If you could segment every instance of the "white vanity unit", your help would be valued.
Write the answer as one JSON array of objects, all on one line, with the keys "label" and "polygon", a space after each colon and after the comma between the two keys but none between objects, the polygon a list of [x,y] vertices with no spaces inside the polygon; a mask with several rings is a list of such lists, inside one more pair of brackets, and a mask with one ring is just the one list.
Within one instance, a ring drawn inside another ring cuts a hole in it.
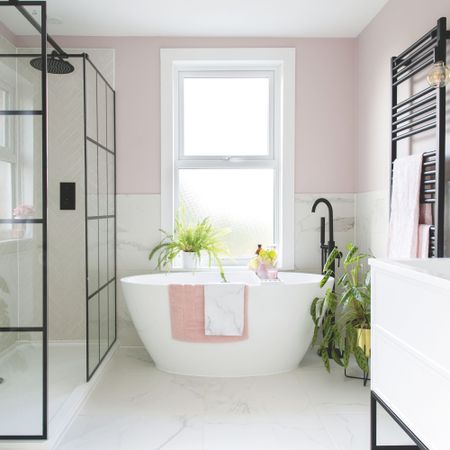
[{"label": "white vanity unit", "polygon": [[[406,447],[434,450],[450,449],[450,258],[399,261],[381,260],[371,260],[372,282],[372,359],[371,365],[372,412],[372,449],[384,448],[376,445],[376,405],[381,404],[410,436],[418,446]],[[392,446],[391,448],[406,448]]]}]

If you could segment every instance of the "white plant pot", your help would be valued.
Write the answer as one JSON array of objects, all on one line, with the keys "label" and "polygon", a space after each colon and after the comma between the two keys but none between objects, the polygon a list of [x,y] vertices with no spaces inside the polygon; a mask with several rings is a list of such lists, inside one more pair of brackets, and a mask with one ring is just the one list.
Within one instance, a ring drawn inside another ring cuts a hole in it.
[{"label": "white plant pot", "polygon": [[184,252],[183,250],[182,255],[182,265],[183,269],[194,270],[197,268],[198,264],[198,259],[195,253],[193,252]]}]

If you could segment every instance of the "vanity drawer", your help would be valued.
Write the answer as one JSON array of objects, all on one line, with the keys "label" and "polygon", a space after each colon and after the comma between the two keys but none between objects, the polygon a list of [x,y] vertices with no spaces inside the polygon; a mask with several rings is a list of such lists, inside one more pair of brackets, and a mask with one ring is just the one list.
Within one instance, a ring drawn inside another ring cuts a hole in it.
[{"label": "vanity drawer", "polygon": [[423,282],[420,278],[420,272],[416,277],[390,272],[377,267],[372,273],[373,292],[372,309],[372,328],[379,327],[385,330],[435,364],[441,367],[450,374],[450,361],[448,349],[450,338],[450,290]]},{"label": "vanity drawer", "polygon": [[380,329],[375,326],[372,336],[373,341],[372,366],[372,390],[378,394],[393,410],[406,425],[432,450],[450,449],[450,435],[448,431],[448,422],[450,406],[450,379],[446,373],[437,369],[431,365],[413,350],[407,348]]}]

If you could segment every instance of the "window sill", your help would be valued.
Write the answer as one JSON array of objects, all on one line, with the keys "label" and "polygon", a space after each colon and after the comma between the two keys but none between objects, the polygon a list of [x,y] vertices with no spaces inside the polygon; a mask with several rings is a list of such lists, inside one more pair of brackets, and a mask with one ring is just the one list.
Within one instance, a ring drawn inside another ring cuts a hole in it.
[{"label": "window sill", "polygon": [[[188,269],[180,267],[172,267],[169,271],[176,272],[186,272],[195,271],[206,272],[210,272],[218,270],[218,266],[213,266],[209,267],[207,266],[201,266],[194,269]],[[238,271],[251,270],[245,265],[231,265],[229,266],[223,266],[223,270],[226,271]]]}]

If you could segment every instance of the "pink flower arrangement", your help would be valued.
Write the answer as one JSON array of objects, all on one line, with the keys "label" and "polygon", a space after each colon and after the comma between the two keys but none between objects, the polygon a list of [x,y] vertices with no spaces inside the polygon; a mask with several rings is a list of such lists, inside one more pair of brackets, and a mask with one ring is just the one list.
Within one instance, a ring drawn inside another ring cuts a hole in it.
[{"label": "pink flower arrangement", "polygon": [[15,217],[19,217],[24,218],[29,217],[35,212],[35,208],[32,206],[24,204],[17,206],[13,211],[13,216]]},{"label": "pink flower arrangement", "polygon": [[252,259],[249,263],[249,268],[255,271],[258,276],[263,279],[277,279],[278,272],[276,267],[277,265],[277,252],[274,246],[270,246],[267,250],[262,248],[258,248],[257,254]]}]

